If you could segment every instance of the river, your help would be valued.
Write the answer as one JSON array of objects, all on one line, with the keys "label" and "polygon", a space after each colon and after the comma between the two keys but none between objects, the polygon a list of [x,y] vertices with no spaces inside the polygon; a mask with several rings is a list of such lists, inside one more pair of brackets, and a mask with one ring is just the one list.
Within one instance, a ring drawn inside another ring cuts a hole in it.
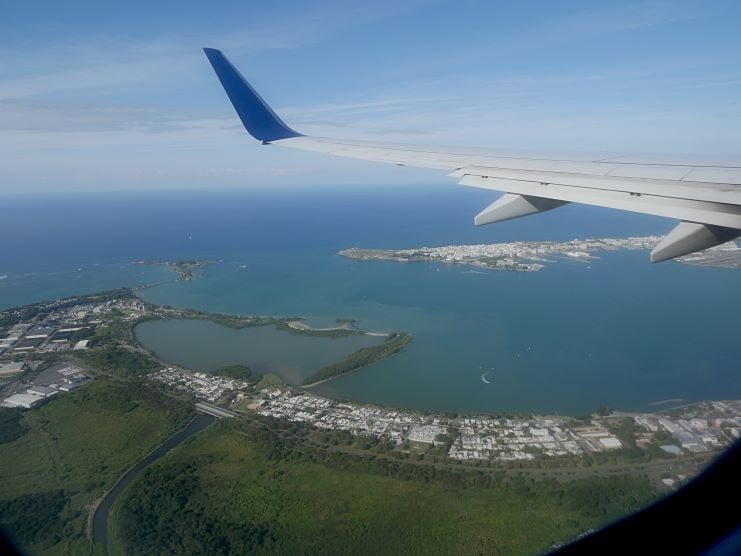
[{"label": "river", "polygon": [[118,497],[133,481],[140,473],[157,460],[165,455],[172,449],[190,437],[203,430],[215,420],[214,416],[199,413],[188,425],[173,435],[126,472],[106,495],[96,509],[93,517],[92,532],[93,542],[107,547],[108,537],[108,518],[112,507]]}]

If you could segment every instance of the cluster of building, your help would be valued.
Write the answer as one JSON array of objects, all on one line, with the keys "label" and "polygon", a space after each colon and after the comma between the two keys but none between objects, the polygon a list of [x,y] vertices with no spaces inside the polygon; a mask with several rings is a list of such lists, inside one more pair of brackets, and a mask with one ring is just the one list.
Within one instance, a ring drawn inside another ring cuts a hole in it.
[{"label": "cluster of building", "polygon": [[[319,428],[347,431],[355,435],[368,435],[387,439],[401,445],[405,441],[430,445],[450,442],[449,456],[454,459],[466,460],[485,459],[532,459],[539,454],[552,456],[584,453],[587,443],[578,441],[562,424],[569,419],[497,419],[486,417],[456,419],[425,415],[393,409],[371,407],[335,401],[303,393],[295,394],[288,390],[275,388],[263,391],[263,397],[254,401],[250,407],[261,415],[310,423]],[[604,428],[606,443],[602,446],[595,445],[593,449],[608,449],[615,441],[620,446],[620,441]]]},{"label": "cluster of building", "polygon": [[587,421],[564,417],[499,418],[489,416],[450,418],[439,415],[427,415],[391,408],[382,408],[331,400],[285,387],[270,387],[259,391],[253,390],[249,383],[231,378],[167,367],[148,376],[206,402],[218,402],[230,398],[234,404],[248,398],[250,409],[261,415],[308,423],[320,429],[346,431],[357,436],[369,436],[388,440],[399,445],[407,442],[423,445],[447,444],[449,457],[458,460],[530,460],[541,457],[576,456],[619,449],[629,445],[645,448],[653,444],[670,453],[677,454],[715,451],[741,437],[741,401],[704,402],[690,405],[670,413],[613,413]]},{"label": "cluster of building", "polygon": [[70,364],[60,363],[43,370],[39,373],[29,382],[18,385],[3,400],[0,405],[11,408],[31,408],[54,396],[74,390],[89,380],[89,379],[79,367]]},{"label": "cluster of building", "polygon": [[74,335],[85,327],[75,323],[58,326],[54,321],[45,321],[35,325],[29,324],[17,324],[10,329],[7,336],[0,341],[0,350],[6,350],[15,353],[29,353],[36,352],[41,353],[64,350],[72,348],[77,349],[85,349],[87,345],[87,340],[73,341]]},{"label": "cluster of building", "polygon": [[[566,419],[533,418],[529,419],[500,419],[481,417],[455,420],[450,424],[456,427],[458,432],[449,451],[449,457],[460,460],[525,460],[534,459],[537,455],[548,456],[581,455],[586,450],[573,432],[568,429]],[[605,429],[605,437],[616,441],[619,448],[620,442]],[[600,446],[594,445],[593,449],[602,450]]]},{"label": "cluster of building", "polygon": [[69,350],[83,350],[88,348],[89,337],[93,335],[97,326],[105,322],[107,316],[113,313],[125,319],[135,319],[146,311],[144,305],[138,298],[123,298],[91,303],[82,298],[78,304],[71,304],[69,298],[38,304],[30,311],[31,317],[25,317],[29,312],[29,306],[4,311],[1,316],[15,323],[0,329],[0,379],[11,378],[2,384],[2,407],[31,408],[50,398],[75,389],[89,380],[81,368],[68,363],[58,363],[40,371],[31,380],[11,379],[28,368],[36,370],[43,361],[33,355]]},{"label": "cluster of building", "polygon": [[249,407],[261,415],[309,423],[319,428],[347,431],[355,435],[366,435],[384,438],[399,444],[406,441],[427,444],[449,443],[448,457],[458,460],[530,460],[538,457],[575,456],[618,449],[626,447],[616,432],[620,426],[625,431],[625,419],[633,421],[631,444],[644,448],[653,443],[658,445],[666,452],[676,454],[713,451],[729,444],[741,435],[741,401],[705,402],[688,406],[675,414],[613,414],[586,422],[566,417],[499,418],[490,417],[450,418],[418,414],[394,409],[378,408],[336,401],[280,388],[270,388],[254,399]]},{"label": "cluster of building", "polygon": [[193,373],[172,367],[168,367],[149,375],[149,378],[163,383],[175,389],[192,395],[197,398],[213,402],[219,400],[229,391],[244,391],[249,388],[249,384],[240,380],[209,374],[197,372]]},{"label": "cluster of building", "polygon": [[741,438],[741,400],[701,402],[692,405],[679,412],[664,415],[658,414],[637,415],[633,417],[634,422],[645,431],[636,440],[638,446],[646,445],[652,435],[662,431],[673,438],[677,444],[661,446],[668,452],[678,453],[679,448],[692,453],[699,453],[713,451]]},{"label": "cluster of building", "polygon": [[144,314],[145,308],[142,302],[134,297],[130,299],[116,299],[100,303],[85,303],[71,307],[55,309],[54,304],[50,304],[48,311],[42,312],[28,322],[19,323],[0,331],[0,355],[26,354],[55,352],[73,349],[78,350],[87,349],[89,340],[81,337],[80,331],[87,331],[91,334],[98,325],[102,323],[106,315],[116,311],[125,319],[133,320]]},{"label": "cluster of building", "polygon": [[[292,421],[308,422],[319,428],[347,431],[355,435],[365,435],[386,438],[400,444],[407,438],[407,434],[414,425],[421,424],[414,414],[397,410],[371,407],[339,402],[307,394],[294,395],[290,390],[272,388],[263,390],[263,398],[255,400],[249,407],[261,415],[279,418],[286,418]],[[430,424],[439,425],[439,419]],[[441,427],[441,433],[446,430]]]},{"label": "cluster of building", "polygon": [[537,271],[543,268],[547,258],[559,256],[587,260],[592,258],[591,252],[602,250],[631,249],[651,249],[662,239],[656,236],[640,237],[588,239],[578,239],[562,242],[547,241],[539,242],[515,242],[507,243],[430,247],[402,250],[379,250],[352,248],[339,252],[343,256],[360,259],[382,259],[402,261],[425,260],[446,263],[458,263],[498,270]]}]

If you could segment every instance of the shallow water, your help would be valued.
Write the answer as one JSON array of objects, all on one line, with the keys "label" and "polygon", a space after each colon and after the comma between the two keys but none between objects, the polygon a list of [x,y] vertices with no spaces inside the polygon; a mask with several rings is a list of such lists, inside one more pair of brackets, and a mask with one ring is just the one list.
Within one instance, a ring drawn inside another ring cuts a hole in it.
[{"label": "shallow water", "polygon": [[195,370],[210,371],[229,365],[242,364],[259,374],[274,373],[290,384],[298,385],[313,372],[322,367],[341,360],[358,349],[381,343],[385,338],[366,335],[356,335],[337,338],[306,336],[280,330],[273,326],[264,326],[233,329],[207,320],[167,319],[142,322],[135,329],[136,338],[145,346],[164,359]]}]

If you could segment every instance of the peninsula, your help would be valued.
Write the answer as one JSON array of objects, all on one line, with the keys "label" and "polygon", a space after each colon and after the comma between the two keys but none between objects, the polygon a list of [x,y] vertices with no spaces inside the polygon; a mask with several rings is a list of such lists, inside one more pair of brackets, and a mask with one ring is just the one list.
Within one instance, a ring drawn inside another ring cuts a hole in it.
[{"label": "peninsula", "polygon": [[[388,260],[400,262],[426,261],[450,264],[461,264],[494,270],[531,272],[542,270],[547,264],[562,260],[581,261],[586,262],[597,258],[594,252],[622,250],[650,250],[661,240],[661,236],[643,236],[645,237],[575,239],[568,241],[515,242],[471,245],[456,245],[436,247],[422,247],[410,249],[367,249],[355,247],[339,251],[339,255],[349,258],[364,260]],[[733,241],[713,248],[676,259],[680,263],[684,264],[730,268],[741,268],[741,248]]]},{"label": "peninsula", "polygon": [[386,340],[381,344],[360,349],[351,354],[343,361],[323,367],[316,371],[302,383],[305,388],[311,387],[341,375],[356,371],[364,367],[396,354],[402,350],[412,339],[411,334],[392,332],[386,336]]}]

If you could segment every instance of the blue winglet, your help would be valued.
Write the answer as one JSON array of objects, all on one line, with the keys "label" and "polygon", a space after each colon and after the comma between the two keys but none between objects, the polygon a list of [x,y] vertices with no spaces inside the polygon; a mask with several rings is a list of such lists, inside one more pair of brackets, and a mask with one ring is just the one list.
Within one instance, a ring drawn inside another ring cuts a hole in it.
[{"label": "blue winglet", "polygon": [[302,135],[289,127],[280,119],[240,73],[218,49],[204,48],[205,53],[244,126],[251,135],[264,143],[292,137],[298,137]]}]

